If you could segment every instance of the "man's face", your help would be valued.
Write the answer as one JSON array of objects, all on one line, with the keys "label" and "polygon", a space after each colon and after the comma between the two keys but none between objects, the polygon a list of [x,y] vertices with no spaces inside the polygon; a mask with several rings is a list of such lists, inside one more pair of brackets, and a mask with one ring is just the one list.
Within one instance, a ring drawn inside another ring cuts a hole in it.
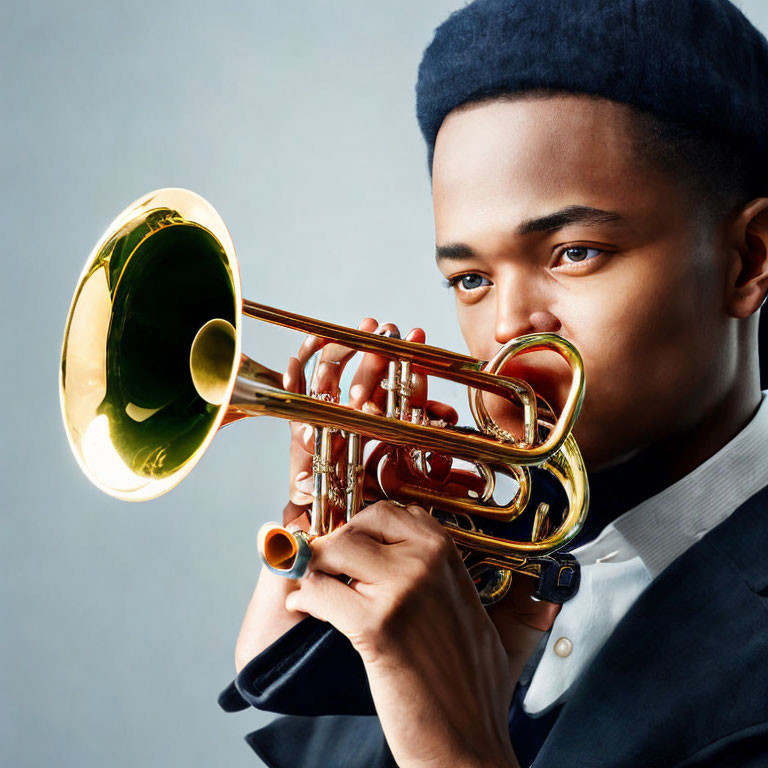
[{"label": "man's face", "polygon": [[[734,374],[731,353],[734,322],[723,309],[726,259],[720,252],[720,234],[715,226],[698,223],[677,182],[667,174],[642,166],[636,155],[628,110],[615,102],[570,94],[543,99],[495,100],[455,110],[445,119],[436,140],[433,171],[433,192],[439,269],[454,285],[459,323],[471,355],[488,360],[502,344],[519,335],[536,331],[555,331],[575,344],[584,358],[587,396],[574,434],[591,469],[613,463],[690,426],[721,396]],[[563,404],[569,385],[568,367],[550,352],[530,353],[505,371],[529,381],[557,410]],[[497,397],[491,413],[504,420]]]}]

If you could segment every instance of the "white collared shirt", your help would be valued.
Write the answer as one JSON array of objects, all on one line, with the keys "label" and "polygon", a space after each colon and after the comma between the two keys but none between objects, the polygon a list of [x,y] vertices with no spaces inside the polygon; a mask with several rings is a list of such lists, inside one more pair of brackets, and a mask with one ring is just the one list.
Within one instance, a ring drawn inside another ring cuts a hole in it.
[{"label": "white collared shirt", "polygon": [[576,596],[563,605],[555,620],[523,702],[523,710],[535,718],[565,699],[569,690],[642,591],[672,562],[768,483],[768,409],[766,391],[753,418],[728,444],[685,477],[622,515],[606,527],[597,538],[571,551],[581,565],[581,584]]}]

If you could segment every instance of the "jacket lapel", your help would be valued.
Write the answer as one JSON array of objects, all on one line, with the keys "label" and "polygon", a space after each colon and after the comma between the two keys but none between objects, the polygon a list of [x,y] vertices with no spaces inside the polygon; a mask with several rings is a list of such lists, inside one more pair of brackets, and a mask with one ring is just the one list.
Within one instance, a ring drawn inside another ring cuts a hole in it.
[{"label": "jacket lapel", "polygon": [[673,766],[733,733],[768,719],[768,490],[764,488],[664,570],[635,602],[575,685],[557,721],[533,764],[537,768],[577,764],[582,768]]}]

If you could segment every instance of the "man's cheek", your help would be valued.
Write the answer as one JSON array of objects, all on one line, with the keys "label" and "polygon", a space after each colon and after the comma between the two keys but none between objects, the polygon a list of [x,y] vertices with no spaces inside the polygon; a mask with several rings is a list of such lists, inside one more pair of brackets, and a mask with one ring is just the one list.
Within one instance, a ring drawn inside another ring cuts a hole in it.
[{"label": "man's cheek", "polygon": [[477,306],[465,306],[457,301],[456,308],[459,328],[464,340],[469,355],[477,359],[488,360],[499,346],[495,340],[495,314]]}]

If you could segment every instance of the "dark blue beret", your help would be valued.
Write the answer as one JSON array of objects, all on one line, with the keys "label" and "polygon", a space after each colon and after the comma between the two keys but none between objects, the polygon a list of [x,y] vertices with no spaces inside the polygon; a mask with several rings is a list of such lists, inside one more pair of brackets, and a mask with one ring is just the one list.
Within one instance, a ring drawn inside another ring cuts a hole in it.
[{"label": "dark blue beret", "polygon": [[460,104],[496,94],[546,88],[591,94],[635,105],[658,115],[698,127],[705,132],[765,157],[768,146],[768,44],[765,38],[729,0],[478,0],[453,13],[436,31],[421,60],[416,88],[418,121],[427,144],[430,172],[436,135],[446,115]]}]

